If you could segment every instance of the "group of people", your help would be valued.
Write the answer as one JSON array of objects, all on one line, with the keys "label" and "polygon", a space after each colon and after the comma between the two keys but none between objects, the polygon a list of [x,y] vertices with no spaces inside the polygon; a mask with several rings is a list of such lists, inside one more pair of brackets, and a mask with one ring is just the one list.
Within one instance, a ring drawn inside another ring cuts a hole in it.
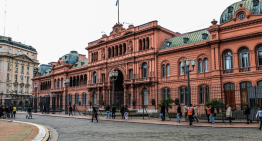
[{"label": "group of people", "polygon": [[3,106],[1,103],[0,105],[0,119],[9,118],[15,118],[16,112],[16,106]]},{"label": "group of people", "polygon": [[[122,105],[120,111],[122,118],[123,119],[128,120],[128,114],[129,110],[127,104],[126,106]],[[112,110],[112,115],[111,113],[112,119],[115,119],[116,107],[113,103],[112,109],[111,112]],[[110,108],[111,110],[110,106],[108,104],[106,108],[107,109],[105,109],[107,113],[107,115],[106,119],[110,119]]]}]

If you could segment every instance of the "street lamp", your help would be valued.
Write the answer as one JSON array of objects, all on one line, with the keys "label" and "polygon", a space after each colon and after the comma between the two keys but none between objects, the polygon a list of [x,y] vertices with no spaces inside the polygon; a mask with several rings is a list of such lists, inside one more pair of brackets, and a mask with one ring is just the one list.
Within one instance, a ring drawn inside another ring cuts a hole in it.
[{"label": "street lamp", "polygon": [[35,91],[34,102],[34,110],[35,108],[34,113],[37,113],[37,92],[38,84],[35,84],[34,87]]},{"label": "street lamp", "polygon": [[113,80],[113,93],[112,104],[114,104],[115,93],[114,89],[115,91],[115,82],[117,79],[118,75],[118,71],[116,70],[114,71],[113,71],[109,73],[110,79],[112,82]]},{"label": "street lamp", "polygon": [[[188,79],[187,78],[188,84],[188,91],[187,89],[188,95],[188,105],[192,104],[191,103],[191,95],[190,80],[189,73],[193,71],[194,71],[195,61],[195,59],[190,60],[189,57],[186,61],[182,60],[181,62],[181,66],[185,73],[187,73]],[[189,70],[190,65],[190,61],[193,68],[193,70]]]},{"label": "street lamp", "polygon": [[52,114],[55,114],[55,100],[56,94],[54,92],[52,95]]},{"label": "street lamp", "polygon": [[1,94],[1,105],[2,103],[3,91],[2,89]]},{"label": "street lamp", "polygon": [[70,82],[70,79],[66,79],[65,81],[64,79],[64,83],[66,86],[66,91],[65,104],[65,114],[68,114],[67,102],[67,98],[68,92],[67,88]]}]

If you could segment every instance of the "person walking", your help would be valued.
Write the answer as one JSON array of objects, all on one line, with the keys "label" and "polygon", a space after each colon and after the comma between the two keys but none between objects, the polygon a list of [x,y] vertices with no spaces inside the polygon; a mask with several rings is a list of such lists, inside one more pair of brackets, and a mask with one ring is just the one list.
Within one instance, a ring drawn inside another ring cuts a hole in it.
[{"label": "person walking", "polygon": [[46,115],[46,106],[44,104],[42,114],[45,113]]},{"label": "person walking", "polygon": [[124,119],[124,116],[125,108],[123,104],[120,110],[120,114],[121,112],[122,119]]},{"label": "person walking", "polygon": [[246,125],[247,124],[249,124],[249,122],[252,123],[252,120],[249,119],[250,113],[250,109],[247,104],[246,106],[245,104],[245,108],[244,113],[246,117],[247,121]]},{"label": "person walking", "polygon": [[72,117],[73,115],[72,110],[73,110],[71,105],[70,104],[69,111],[69,117],[71,113]]},{"label": "person walking", "polygon": [[9,109],[6,105],[5,108],[5,113],[7,118],[11,118],[9,116]]},{"label": "person walking", "polygon": [[211,103],[210,105],[211,109],[210,119],[213,125],[214,123],[215,125],[214,112],[214,107]]},{"label": "person walking", "polygon": [[181,110],[180,104],[178,104],[177,113],[177,119],[179,123],[181,122],[181,118],[180,117],[182,113]]},{"label": "person walking", "polygon": [[10,118],[13,118],[13,107],[11,106],[9,106],[9,114]]},{"label": "person walking", "polygon": [[128,120],[128,114],[129,110],[127,105],[126,104],[125,110],[124,117],[125,115],[125,120]]},{"label": "person walking", "polygon": [[193,108],[194,112],[193,119],[197,121],[198,123],[199,121],[197,114],[198,114],[197,108],[194,104]]},{"label": "person walking", "polygon": [[106,110],[105,108],[107,115],[106,119],[110,119],[110,107],[111,106],[107,105]]},{"label": "person walking", "polygon": [[226,117],[229,121],[230,125],[232,123],[231,119],[232,115],[232,110],[230,106],[230,105],[225,106],[227,107],[226,113]]},{"label": "person walking", "polygon": [[210,119],[211,109],[210,105],[207,105],[206,109],[206,113],[208,122],[209,124]]},{"label": "person walking", "polygon": [[258,107],[258,112],[257,110],[256,118],[260,118],[260,126],[261,127],[257,128],[261,130],[262,124],[262,112],[261,107]]},{"label": "person walking", "polygon": [[30,119],[29,118],[31,117],[32,119],[32,111],[31,107],[28,107],[27,112],[26,118]]},{"label": "person walking", "polygon": [[13,118],[15,118],[16,112],[17,111],[16,106],[13,106]]},{"label": "person walking", "polygon": [[185,105],[184,107],[185,119],[186,120],[187,120],[188,114],[188,107]]},{"label": "person walking", "polygon": [[165,106],[163,102],[162,104],[160,113],[162,114],[161,119],[162,117],[162,121],[165,121]]},{"label": "person walking", "polygon": [[115,119],[116,108],[115,104],[113,104],[112,111],[112,119]]},{"label": "person walking", "polygon": [[187,112],[189,120],[189,122],[190,124],[188,125],[192,125],[193,118],[194,112],[194,110],[192,104],[190,104],[187,110],[188,114]]},{"label": "person walking", "polygon": [[1,103],[0,106],[0,119],[2,119],[4,114],[3,115],[4,110],[3,112],[3,107]]},{"label": "person walking", "polygon": [[96,105],[96,103],[94,107],[93,105],[93,113],[91,122],[93,122],[93,120],[94,116],[98,123],[98,116],[97,118],[98,113],[98,109],[99,109]]}]

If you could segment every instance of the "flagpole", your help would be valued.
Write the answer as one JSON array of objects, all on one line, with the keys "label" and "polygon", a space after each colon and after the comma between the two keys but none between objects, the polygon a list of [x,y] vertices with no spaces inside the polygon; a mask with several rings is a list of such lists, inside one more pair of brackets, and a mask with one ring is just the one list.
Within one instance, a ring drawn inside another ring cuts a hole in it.
[{"label": "flagpole", "polygon": [[120,24],[119,21],[119,0],[118,1],[118,24]]}]

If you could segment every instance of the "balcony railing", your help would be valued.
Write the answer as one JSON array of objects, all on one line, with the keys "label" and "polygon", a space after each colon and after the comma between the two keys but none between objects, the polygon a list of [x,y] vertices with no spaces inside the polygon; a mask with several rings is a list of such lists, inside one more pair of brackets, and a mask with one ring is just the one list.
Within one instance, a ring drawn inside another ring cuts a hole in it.
[{"label": "balcony railing", "polygon": [[262,66],[257,66],[257,70],[262,70]]},{"label": "balcony railing", "polygon": [[239,71],[240,72],[245,72],[250,71],[250,68],[248,67],[244,68],[240,68]]},{"label": "balcony railing", "polygon": [[223,74],[232,73],[234,73],[234,70],[232,69],[225,69],[227,70],[223,70]]}]

